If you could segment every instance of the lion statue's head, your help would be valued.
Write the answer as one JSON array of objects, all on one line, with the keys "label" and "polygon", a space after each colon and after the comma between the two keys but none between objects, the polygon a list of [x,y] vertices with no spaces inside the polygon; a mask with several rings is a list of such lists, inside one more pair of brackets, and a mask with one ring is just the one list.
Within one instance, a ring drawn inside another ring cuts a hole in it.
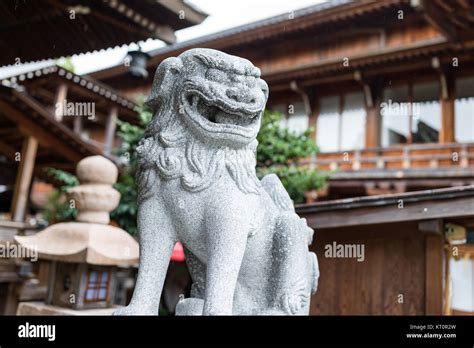
[{"label": "lion statue's head", "polygon": [[154,118],[147,127],[144,139],[138,149],[141,166],[156,165],[161,176],[166,179],[180,178],[185,189],[196,191],[208,187],[226,168],[241,190],[247,192],[255,190],[259,183],[255,175],[255,163],[256,137],[260,128],[261,120],[268,96],[268,86],[260,77],[260,71],[250,61],[215,50],[198,48],[186,51],[179,56],[165,59],[157,68],[150,96],[147,103],[154,111]]}]

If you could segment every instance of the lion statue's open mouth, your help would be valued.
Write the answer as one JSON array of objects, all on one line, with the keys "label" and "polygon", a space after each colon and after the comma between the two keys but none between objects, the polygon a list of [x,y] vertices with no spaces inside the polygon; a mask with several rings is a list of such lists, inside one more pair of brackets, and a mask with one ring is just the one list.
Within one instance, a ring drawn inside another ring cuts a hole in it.
[{"label": "lion statue's open mouth", "polygon": [[260,108],[253,110],[252,109],[246,110],[235,110],[231,105],[223,103],[222,105],[217,105],[210,100],[198,94],[189,94],[187,99],[191,107],[193,113],[195,113],[212,123],[245,127],[251,126],[253,123],[257,122],[261,112]]},{"label": "lion statue's open mouth", "polygon": [[247,106],[242,103],[230,102],[223,98],[218,100],[214,97],[209,97],[197,88],[192,87],[185,92],[184,103],[187,116],[194,124],[194,126],[210,134],[225,136],[229,140],[233,140],[239,142],[239,137],[242,142],[246,142],[254,138],[258,132],[260,125],[260,120],[263,110],[264,100],[257,105]]},{"label": "lion statue's open mouth", "polygon": [[[265,81],[260,78],[260,70],[249,61],[245,59],[210,50],[190,51],[178,58],[169,58],[162,63],[157,71],[151,95],[147,103],[159,115],[148,129],[150,133],[157,132],[161,134],[160,138],[168,145],[166,133],[176,133],[182,121],[195,137],[212,141],[217,146],[229,146],[233,148],[242,148],[254,142],[259,130],[262,116],[269,93],[268,86]],[[172,113],[173,109],[178,111],[177,115]],[[173,138],[181,138],[175,134]]]}]

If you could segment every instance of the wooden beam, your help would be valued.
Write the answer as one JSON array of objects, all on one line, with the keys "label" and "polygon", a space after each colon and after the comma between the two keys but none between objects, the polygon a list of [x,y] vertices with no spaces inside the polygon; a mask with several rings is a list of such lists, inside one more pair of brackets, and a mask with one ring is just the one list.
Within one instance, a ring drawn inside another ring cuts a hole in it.
[{"label": "wooden beam", "polygon": [[410,203],[404,202],[402,198],[400,200],[403,204],[403,208],[399,208],[397,201],[390,205],[375,207],[364,207],[351,209],[335,210],[331,210],[309,213],[299,211],[298,214],[306,218],[310,226],[315,229],[348,227],[358,225],[366,225],[390,223],[408,221],[439,219],[448,217],[452,218],[468,216],[472,216],[472,203],[473,199],[471,195],[470,197],[454,198],[452,199]]},{"label": "wooden beam", "polygon": [[[98,11],[90,11],[89,15],[95,17],[102,22],[107,23],[120,29],[138,35],[143,36],[148,38],[150,35],[150,30],[146,29],[135,23],[130,19],[128,21],[121,18],[117,18],[106,15]],[[53,0],[48,0],[49,4],[59,8],[63,11],[69,12],[69,7],[65,4],[61,4],[57,1]],[[117,11],[118,16],[124,16],[123,14]],[[167,38],[166,37],[162,39],[164,42]],[[159,35],[161,33],[154,33],[155,35]],[[159,39],[163,38],[157,37]],[[173,43],[172,41],[168,43]]]},{"label": "wooden beam", "polygon": [[42,146],[54,148],[59,154],[72,161],[76,162],[82,159],[83,155],[80,154],[79,149],[72,150],[72,148],[65,146],[65,141],[54,135],[46,131],[31,117],[25,115],[11,106],[11,105],[1,100],[0,101],[0,107],[4,115],[18,124],[21,132],[26,135],[33,136],[38,139],[39,142]]},{"label": "wooden beam", "polygon": [[443,236],[440,234],[427,234],[425,238],[425,315],[442,315],[443,309],[443,284],[442,280],[443,276]]},{"label": "wooden beam", "polygon": [[115,135],[116,126],[118,115],[118,111],[117,107],[112,107],[107,118],[105,132],[104,153],[110,155],[113,148],[113,146]]},{"label": "wooden beam", "polygon": [[36,152],[37,154],[38,143],[37,139],[32,136],[28,136],[24,141],[21,153],[20,163],[17,174],[11,210],[12,220],[17,221],[24,221],[26,216],[26,212],[30,187],[32,179],[33,169],[34,171]]},{"label": "wooden beam", "polygon": [[317,127],[317,123],[320,112],[320,100],[318,96],[314,93],[313,92],[312,101],[311,112],[308,119],[308,128],[311,129],[310,138],[316,141]]},{"label": "wooden beam", "polygon": [[156,37],[155,38],[163,41],[168,44],[173,44],[175,43],[177,38],[176,37],[174,30],[171,26],[165,25],[158,25],[152,34]]},{"label": "wooden beam", "polygon": [[419,222],[418,225],[418,230],[425,233],[430,233],[435,234],[442,235],[443,231],[443,220],[441,219],[435,219],[431,220],[424,220]]},{"label": "wooden beam", "polygon": [[54,102],[53,109],[53,114],[55,119],[60,122],[63,118],[63,113],[62,113],[67,97],[67,91],[68,89],[66,83],[62,83],[58,86]]},{"label": "wooden beam", "polygon": [[36,168],[42,170],[46,168],[53,168],[60,169],[68,171],[74,171],[75,167],[76,167],[75,163],[54,162],[38,162],[37,160],[36,167]]},{"label": "wooden beam", "polygon": [[445,17],[442,15],[446,12],[436,7],[436,5],[433,0],[419,0],[419,6],[426,20],[445,37],[449,40],[453,41],[457,40],[457,34],[455,29],[451,22]]},{"label": "wooden beam", "polygon": [[445,72],[441,72],[440,74],[441,94],[440,92],[441,115],[441,127],[439,135],[439,143],[455,143],[455,81],[452,75]]},{"label": "wooden beam", "polygon": [[208,16],[200,12],[183,2],[172,0],[161,0],[160,5],[175,13],[178,17],[182,10],[185,15],[186,19],[194,24],[199,24]]}]

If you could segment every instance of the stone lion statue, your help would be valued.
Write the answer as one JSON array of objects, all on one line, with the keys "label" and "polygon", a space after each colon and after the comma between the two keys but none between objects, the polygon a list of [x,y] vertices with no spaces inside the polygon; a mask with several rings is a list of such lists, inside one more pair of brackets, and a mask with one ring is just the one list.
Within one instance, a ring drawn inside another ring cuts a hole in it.
[{"label": "stone lion statue", "polygon": [[176,313],[183,315],[308,315],[310,295],[316,292],[319,273],[316,255],[308,250],[313,234],[304,219],[297,217],[291,200],[277,176],[269,174],[259,181],[255,173],[257,137],[269,91],[267,85],[260,77],[260,70],[247,60],[210,49],[191,49],[176,57],[165,59],[157,69],[148,103],[155,113],[137,150],[139,156],[138,187],[138,224],[140,240],[140,265],[135,289],[131,303],[114,314],[121,315],[157,315],[162,288],[172,250],[176,242],[181,242],[185,249],[187,265],[193,281],[191,298],[183,299],[177,304]]}]

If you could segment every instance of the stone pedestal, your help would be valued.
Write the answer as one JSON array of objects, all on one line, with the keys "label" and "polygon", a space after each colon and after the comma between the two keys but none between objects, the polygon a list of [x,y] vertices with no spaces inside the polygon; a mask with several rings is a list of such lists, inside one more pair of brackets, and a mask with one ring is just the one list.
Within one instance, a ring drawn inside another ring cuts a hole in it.
[{"label": "stone pedestal", "polygon": [[116,310],[122,306],[115,306],[108,308],[101,309],[97,309],[75,310],[57,306],[52,305],[48,305],[43,302],[23,302],[18,305],[17,315],[27,315],[40,316],[49,315],[68,316],[72,315],[77,316],[84,315],[88,316],[92,315],[97,316],[109,316]]}]

